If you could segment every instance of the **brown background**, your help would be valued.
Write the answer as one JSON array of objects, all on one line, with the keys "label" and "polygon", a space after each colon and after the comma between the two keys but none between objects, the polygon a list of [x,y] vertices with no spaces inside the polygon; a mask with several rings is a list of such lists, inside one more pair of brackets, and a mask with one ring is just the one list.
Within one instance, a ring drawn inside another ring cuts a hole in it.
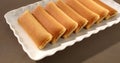
[{"label": "brown background", "polygon": [[[18,8],[25,5],[38,1],[38,0],[6,0],[0,0],[0,63],[120,63],[120,23],[109,28],[108,28],[105,30],[91,36],[92,37],[87,38],[80,42],[70,47],[67,47],[65,50],[58,52],[55,54],[51,56],[45,58],[39,61],[36,61],[36,62],[30,59],[27,55],[22,49],[21,45],[18,42],[16,38],[13,34],[13,33],[10,29],[8,25],[9,24],[6,24],[4,17],[3,17],[5,13],[13,9]],[[116,1],[120,3],[120,0],[114,0]]]}]

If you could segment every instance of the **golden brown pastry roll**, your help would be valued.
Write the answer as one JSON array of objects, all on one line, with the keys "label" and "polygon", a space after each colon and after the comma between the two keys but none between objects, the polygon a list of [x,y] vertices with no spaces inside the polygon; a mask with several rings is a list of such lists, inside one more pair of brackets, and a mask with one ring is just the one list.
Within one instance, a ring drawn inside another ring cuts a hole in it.
[{"label": "golden brown pastry roll", "polygon": [[92,11],[96,13],[100,16],[100,18],[97,22],[97,23],[101,22],[108,14],[110,12],[106,9],[102,7],[96,3],[92,0],[77,0],[85,6]]},{"label": "golden brown pastry roll", "polygon": [[84,27],[88,29],[89,28],[97,21],[98,21],[99,17],[99,15],[93,12],[86,7],[78,1],[76,0],[64,0],[64,2],[77,12],[79,14],[88,20],[88,22],[86,26]]},{"label": "golden brown pastry roll", "polygon": [[52,34],[53,37],[52,42],[53,43],[54,43],[63,35],[66,30],[65,27],[58,22],[50,15],[44,10],[45,9],[40,6],[37,6],[33,11],[32,13],[40,23],[42,26],[43,24],[43,26],[48,32]]},{"label": "golden brown pastry roll", "polygon": [[94,0],[96,3],[109,10],[109,12],[106,18],[104,19],[109,19],[111,17],[116,15],[117,13],[117,11],[111,7],[104,3],[99,0]]},{"label": "golden brown pastry roll", "polygon": [[75,31],[76,33],[80,31],[80,29],[82,29],[87,23],[88,22],[87,19],[86,19],[81,16],[75,11],[66,4],[61,0],[58,0],[56,3],[57,6],[70,17],[78,23],[78,26],[76,30]]},{"label": "golden brown pastry roll", "polygon": [[41,49],[44,48],[47,43],[51,41],[52,37],[52,35],[45,30],[42,26],[42,25],[39,24],[39,23],[32,15],[29,11],[25,11],[18,19],[18,22],[28,34],[33,40],[37,46],[37,47]]},{"label": "golden brown pastry roll", "polygon": [[63,37],[66,38],[77,28],[78,24],[67,15],[54,4],[56,3],[50,2],[46,5],[46,7],[45,8],[47,12],[51,15],[60,23],[66,28],[66,32],[64,33]]}]

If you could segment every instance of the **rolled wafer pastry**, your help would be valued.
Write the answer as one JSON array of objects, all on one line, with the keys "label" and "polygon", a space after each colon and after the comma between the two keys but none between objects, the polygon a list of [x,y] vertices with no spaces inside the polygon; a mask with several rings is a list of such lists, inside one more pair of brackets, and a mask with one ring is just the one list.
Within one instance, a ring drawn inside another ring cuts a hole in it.
[{"label": "rolled wafer pastry", "polygon": [[54,4],[56,3],[53,3],[52,1],[48,3],[45,8],[47,12],[51,15],[60,23],[66,28],[66,32],[64,33],[63,37],[66,38],[69,36],[70,36],[71,33],[77,28],[78,24],[67,15]]},{"label": "rolled wafer pastry", "polygon": [[87,23],[88,22],[87,19],[86,19],[81,16],[75,11],[66,4],[61,0],[58,0],[56,3],[57,6],[70,17],[78,23],[78,26],[76,30],[75,31],[76,33],[80,31],[80,29],[82,29]]},{"label": "rolled wafer pastry", "polygon": [[[52,37],[52,35],[45,30],[42,26],[42,25],[39,24],[39,23],[32,15],[29,11],[25,11],[18,19],[18,23],[19,23],[22,28],[23,26],[23,28],[28,34],[32,39],[39,49],[41,49],[45,47],[47,43],[49,43],[51,41]],[[29,43],[29,42],[28,41],[28,43]]]},{"label": "rolled wafer pastry", "polygon": [[96,3],[109,10],[109,12],[106,18],[104,19],[109,19],[111,17],[115,16],[117,13],[117,11],[111,7],[99,0],[94,0]]},{"label": "rolled wafer pastry", "polygon": [[65,27],[58,22],[50,15],[44,10],[44,7],[43,9],[40,5],[38,6],[34,9],[32,13],[40,23],[42,26],[43,24],[43,26],[48,32],[52,34],[53,37],[52,42],[52,43],[56,43],[57,40],[63,35],[66,30]]},{"label": "rolled wafer pastry", "polygon": [[92,11],[96,13],[100,16],[100,19],[96,22],[99,23],[108,15],[109,11],[105,8],[104,8],[96,3],[92,0],[77,0],[85,6]]},{"label": "rolled wafer pastry", "polygon": [[64,2],[77,12],[79,14],[88,20],[88,22],[86,26],[84,27],[88,29],[89,28],[97,21],[98,21],[100,17],[99,16],[99,15],[93,12],[86,7],[78,1],[76,0],[64,0]]}]

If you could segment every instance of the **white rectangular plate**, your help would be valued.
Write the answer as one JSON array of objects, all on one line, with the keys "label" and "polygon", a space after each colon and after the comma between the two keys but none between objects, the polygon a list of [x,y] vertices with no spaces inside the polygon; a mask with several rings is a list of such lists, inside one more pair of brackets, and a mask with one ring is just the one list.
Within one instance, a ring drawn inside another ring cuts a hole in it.
[{"label": "white rectangular plate", "polygon": [[62,38],[54,45],[48,44],[46,48],[42,50],[40,50],[36,47],[34,43],[31,39],[23,29],[20,25],[19,25],[17,20],[20,15],[26,10],[31,10],[33,9],[39,4],[44,7],[49,0],[41,0],[43,1],[39,1],[35,3],[27,5],[11,11],[7,12],[5,15],[6,22],[9,24],[10,28],[13,32],[16,37],[17,37],[18,41],[22,46],[23,49],[28,55],[32,60],[39,60],[47,56],[53,55],[54,54],[58,51],[62,50],[69,46],[73,45],[74,43],[79,42],[85,38],[89,37],[93,34],[97,33],[102,30],[103,30],[108,27],[113,26],[111,25],[116,24],[120,22],[120,5],[113,0],[101,0],[105,3],[112,7],[118,11],[118,14],[114,17],[108,20],[106,20],[100,23],[101,24],[96,24],[91,28],[88,30],[84,30],[86,29],[80,30],[82,31],[76,34],[73,33],[68,39],[62,39]]}]

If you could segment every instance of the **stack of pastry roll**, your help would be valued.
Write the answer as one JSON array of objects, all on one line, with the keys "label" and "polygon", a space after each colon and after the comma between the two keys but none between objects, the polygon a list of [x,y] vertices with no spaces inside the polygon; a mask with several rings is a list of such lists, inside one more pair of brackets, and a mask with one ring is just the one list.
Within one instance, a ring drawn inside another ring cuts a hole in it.
[{"label": "stack of pastry roll", "polygon": [[61,0],[58,0],[56,3],[57,6],[64,12],[74,20],[78,23],[78,26],[75,31],[76,33],[80,31],[87,23],[88,22],[87,19],[86,19],[80,15],[76,12],[70,7]]},{"label": "stack of pastry roll", "polygon": [[103,1],[97,0],[92,0],[94,1],[101,6],[107,9],[109,12],[105,19],[109,19],[111,17],[115,16],[117,13],[117,11],[111,7],[102,2]]},{"label": "stack of pastry roll", "polygon": [[33,10],[32,14],[33,12],[33,14],[40,23],[40,24],[44,26],[47,31],[52,34],[53,37],[52,42],[53,43],[54,43],[63,35],[66,30],[65,27],[64,27],[59,23],[51,16],[40,6],[38,6]]},{"label": "stack of pastry roll", "polygon": [[96,3],[92,0],[77,0],[89,9],[94,12],[100,16],[99,20],[96,22],[98,23],[104,19],[106,16],[107,18],[107,16],[109,12],[106,8],[104,8]]},{"label": "stack of pastry roll", "polygon": [[98,23],[105,18],[106,19],[107,19],[115,15],[116,15],[117,11],[114,9],[105,4],[99,0],[67,0],[58,0],[54,2],[51,2],[53,1],[48,2],[46,6],[44,8],[41,6],[40,5],[36,6],[36,8],[31,11],[33,12],[27,11],[26,11],[18,18],[18,22],[28,34],[31,37],[38,48],[43,49],[47,44],[47,43],[51,42],[52,43],[56,43],[60,37],[66,38],[70,36],[73,32],[78,32],[84,27],[88,29],[89,28],[94,24],[97,22]]},{"label": "stack of pastry roll", "polygon": [[66,28],[66,32],[64,33],[63,37],[66,38],[69,36],[70,36],[71,33],[77,28],[78,24],[71,18],[67,15],[61,10],[58,8],[54,2],[50,2],[46,5],[45,10],[51,15],[60,23]]},{"label": "stack of pastry roll", "polygon": [[84,27],[88,29],[89,28],[96,22],[98,21],[100,17],[99,16],[99,15],[95,13],[90,10],[77,0],[64,0],[67,5],[68,5],[73,9],[79,14],[88,20],[88,22],[86,26]]},{"label": "stack of pastry roll", "polygon": [[52,37],[52,35],[45,30],[42,25],[38,23],[38,22],[29,11],[25,11],[19,18],[18,21],[19,23],[24,29],[33,40],[37,46],[37,47],[41,49],[44,48],[47,43],[51,41]]}]

